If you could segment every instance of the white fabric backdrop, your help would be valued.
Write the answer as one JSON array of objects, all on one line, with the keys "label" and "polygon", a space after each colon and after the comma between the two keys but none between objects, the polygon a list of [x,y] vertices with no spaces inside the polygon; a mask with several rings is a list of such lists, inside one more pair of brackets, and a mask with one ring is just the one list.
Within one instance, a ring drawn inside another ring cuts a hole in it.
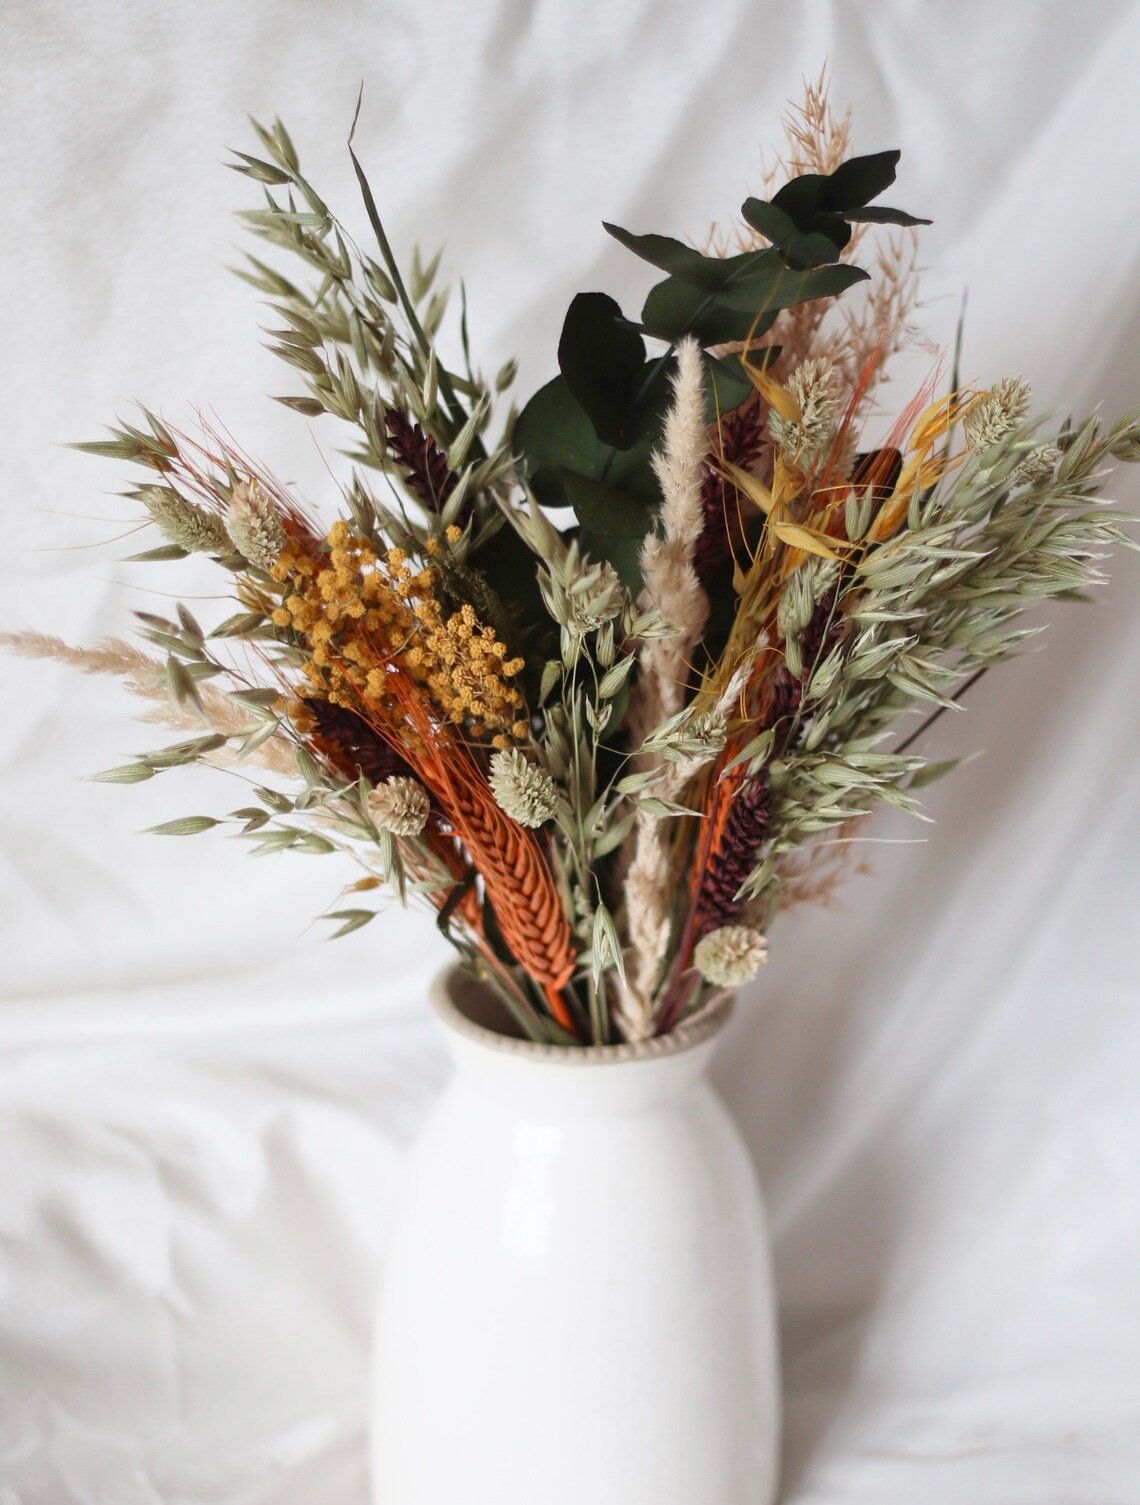
[{"label": "white fabric backdrop", "polygon": [[[320,433],[262,396],[294,388],[259,343],[256,296],[226,272],[250,187],[218,166],[226,147],[250,144],[242,112],[286,117],[313,180],[363,233],[344,142],[361,76],[367,87],[358,143],[398,248],[446,242],[446,268],[467,280],[474,343],[486,370],[517,353],[524,393],[551,375],[560,319],[574,289],[601,286],[633,305],[647,278],[598,221],[695,236],[755,187],[759,144],[777,141],[779,111],[829,56],[837,103],[856,105],[856,149],[904,148],[897,203],[929,215],[926,328],[946,343],[968,283],[967,377],[1026,373],[1043,408],[1130,407],[1140,393],[1140,220],[1136,196],[1140,6],[1125,0],[935,4],[496,0],[347,3],[9,0],[0,19],[0,195],[5,204],[2,487],[6,549],[0,620],[91,642],[155,603],[115,545],[122,473],[64,449],[140,399],[176,420],[201,404],[314,501],[330,489]],[[993,675],[929,739],[931,755],[986,754],[930,793],[934,827],[883,819],[877,834],[926,843],[882,848],[837,911],[790,913],[773,931],[773,962],[740,1011],[716,1075],[747,1134],[772,1207],[782,1310],[788,1424],[786,1501],[1133,1505],[1140,1496],[1140,970],[1136,957],[1140,663],[1136,558],[1118,557],[1099,605],[1048,610],[1044,649]],[[124,791],[78,779],[163,740],[110,684],[4,659],[0,733],[0,1505],[364,1505],[362,1408],[372,1292],[404,1151],[447,1072],[421,996],[443,953],[427,921],[391,916],[332,947],[306,928],[343,881],[332,860],[250,864],[214,837],[168,844],[133,834],[162,818],[242,804],[225,782],[196,771]],[[158,583],[189,596],[215,589],[210,572],[176,565]]]}]

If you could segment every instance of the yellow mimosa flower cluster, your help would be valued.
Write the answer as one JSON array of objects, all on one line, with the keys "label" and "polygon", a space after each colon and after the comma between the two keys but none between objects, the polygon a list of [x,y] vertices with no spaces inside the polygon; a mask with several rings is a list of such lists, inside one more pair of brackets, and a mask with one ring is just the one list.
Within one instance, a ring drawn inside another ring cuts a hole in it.
[{"label": "yellow mimosa flower cluster", "polygon": [[[511,656],[492,628],[483,624],[469,602],[448,614],[436,594],[440,572],[431,564],[417,568],[403,548],[389,548],[381,559],[367,539],[352,534],[346,521],[338,521],[327,536],[328,555],[316,560],[294,544],[288,544],[270,571],[283,587],[281,604],[271,613],[275,626],[292,629],[307,645],[310,657],[304,669],[314,694],[349,707],[383,712],[389,705],[388,666],[395,660],[427,693],[442,717],[477,737],[489,737],[497,748],[527,735],[521,690],[511,682],[523,668],[524,659]],[[428,554],[438,553],[440,545],[433,540]]]}]

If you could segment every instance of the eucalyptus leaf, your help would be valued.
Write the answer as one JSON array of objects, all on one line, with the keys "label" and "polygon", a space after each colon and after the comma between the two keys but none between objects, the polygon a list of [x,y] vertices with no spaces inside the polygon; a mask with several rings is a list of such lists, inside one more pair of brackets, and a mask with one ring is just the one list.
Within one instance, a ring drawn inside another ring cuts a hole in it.
[{"label": "eucalyptus leaf", "polygon": [[848,216],[856,222],[880,223],[906,227],[916,227],[929,225],[933,222],[929,219],[913,216],[903,211],[883,206],[870,206]]},{"label": "eucalyptus leaf", "polygon": [[820,196],[823,208],[843,211],[865,206],[894,183],[901,152],[895,149],[848,159],[823,180],[824,187]]},{"label": "eucalyptus leaf", "polygon": [[793,269],[817,268],[836,261],[851,240],[851,223],[866,222],[913,226],[930,222],[893,208],[869,205],[871,200],[893,183],[900,152],[887,151],[849,159],[830,174],[803,174],[781,187],[770,203],[751,196],[741,208],[744,219],[772,242],[783,262]]},{"label": "eucalyptus leaf", "polygon": [[636,255],[659,269],[678,276],[707,293],[715,291],[729,278],[741,258],[719,258],[706,256],[689,246],[671,237],[658,234],[635,234],[611,223],[603,222],[603,229]]},{"label": "eucalyptus leaf", "polygon": [[742,210],[743,215],[749,225],[765,236],[773,245],[778,246],[794,235],[798,233],[796,222],[785,210],[770,202],[751,197],[746,200]]},{"label": "eucalyptus leaf", "polygon": [[615,485],[597,481],[587,476],[567,471],[564,475],[564,483],[581,526],[595,537],[631,538],[642,539],[652,519],[652,514],[639,499],[633,497]]},{"label": "eucalyptus leaf", "polygon": [[603,292],[577,294],[566,315],[558,349],[559,366],[571,394],[587,414],[598,440],[617,449],[627,449],[634,441],[634,410],[644,378],[645,346],[641,336],[624,320],[618,303]]},{"label": "eucalyptus leaf", "polygon": [[592,558],[606,560],[615,570],[633,597],[638,595],[643,585],[640,556],[644,536],[622,536],[594,534],[583,528],[579,532],[579,539],[583,548]]},{"label": "eucalyptus leaf", "polygon": [[514,447],[526,460],[531,488],[544,505],[555,507],[572,505],[561,479],[563,469],[568,468],[584,474],[595,474],[605,461],[606,449],[597,438],[586,411],[575,398],[565,378],[560,375],[544,386],[532,397],[516,421],[513,436]]},{"label": "eucalyptus leaf", "polygon": [[755,310],[749,312],[724,306],[708,295],[679,278],[671,277],[651,289],[642,310],[642,324],[649,334],[674,343],[689,333],[704,347],[760,337],[768,331],[775,319],[775,311],[757,315]]},{"label": "eucalyptus leaf", "polygon": [[[733,411],[742,404],[753,389],[752,384],[742,365],[739,355],[717,358],[705,354],[706,384],[706,416],[711,423],[719,416]],[[779,353],[776,348],[773,354],[766,356],[769,362]]]},{"label": "eucalyptus leaf", "polygon": [[819,298],[837,296],[857,283],[869,280],[869,272],[849,264],[816,265],[802,271],[785,265],[777,258],[765,265],[757,275],[742,278],[718,295],[719,306],[753,315],[762,310],[765,315]]}]

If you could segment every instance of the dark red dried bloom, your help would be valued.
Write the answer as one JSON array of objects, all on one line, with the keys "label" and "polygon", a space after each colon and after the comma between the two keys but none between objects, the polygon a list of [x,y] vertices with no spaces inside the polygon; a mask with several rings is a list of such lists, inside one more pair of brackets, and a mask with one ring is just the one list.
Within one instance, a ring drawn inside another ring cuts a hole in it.
[{"label": "dark red dried bloom", "polygon": [[353,710],[324,700],[312,699],[304,703],[316,724],[311,736],[319,752],[344,778],[356,779],[362,772],[374,787],[394,776],[408,776],[414,773],[407,762]]},{"label": "dark red dried bloom", "polygon": [[[728,559],[742,539],[734,486],[709,462],[702,469],[702,504],[704,523],[695,548],[694,565],[700,583],[707,591],[718,567]],[[764,442],[757,405],[753,404],[746,410],[739,409],[722,420],[720,426],[720,446],[717,459],[748,471],[760,456]]]},{"label": "dark red dried bloom", "polygon": [[[771,792],[764,770],[732,792],[728,815],[700,880],[695,900],[698,938],[733,921],[742,906],[736,892],[755,867],[766,836],[771,812]],[[802,638],[803,675],[795,678],[785,667],[776,672],[763,726],[775,730],[772,756],[781,756],[792,741],[796,714],[812,672],[839,640],[844,630],[843,618],[836,609],[837,590],[831,590],[817,606]]]},{"label": "dark red dried bloom", "polygon": [[389,453],[399,464],[409,487],[429,511],[440,513],[458,480],[448,467],[446,457],[436,440],[417,423],[413,423],[401,410],[389,409],[385,418]]},{"label": "dark red dried bloom", "polygon": [[696,900],[698,912],[697,938],[732,922],[741,906],[736,893],[752,871],[766,832],[771,810],[771,790],[765,777],[761,774],[748,780],[735,794],[717,849],[711,858],[702,877]]}]

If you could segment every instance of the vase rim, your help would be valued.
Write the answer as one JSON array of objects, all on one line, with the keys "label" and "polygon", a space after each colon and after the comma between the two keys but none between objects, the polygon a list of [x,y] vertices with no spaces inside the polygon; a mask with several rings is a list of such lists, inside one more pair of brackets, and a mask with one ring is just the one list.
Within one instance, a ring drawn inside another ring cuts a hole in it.
[{"label": "vase rim", "polygon": [[428,994],[433,1011],[445,1028],[490,1051],[534,1061],[574,1067],[610,1065],[657,1060],[681,1054],[712,1038],[724,1027],[733,1012],[734,996],[725,994],[703,1010],[689,1023],[684,1023],[665,1034],[640,1042],[622,1042],[610,1045],[562,1046],[509,1035],[469,1017],[454,996],[461,989],[486,995],[491,991],[456,962],[434,975]]}]

